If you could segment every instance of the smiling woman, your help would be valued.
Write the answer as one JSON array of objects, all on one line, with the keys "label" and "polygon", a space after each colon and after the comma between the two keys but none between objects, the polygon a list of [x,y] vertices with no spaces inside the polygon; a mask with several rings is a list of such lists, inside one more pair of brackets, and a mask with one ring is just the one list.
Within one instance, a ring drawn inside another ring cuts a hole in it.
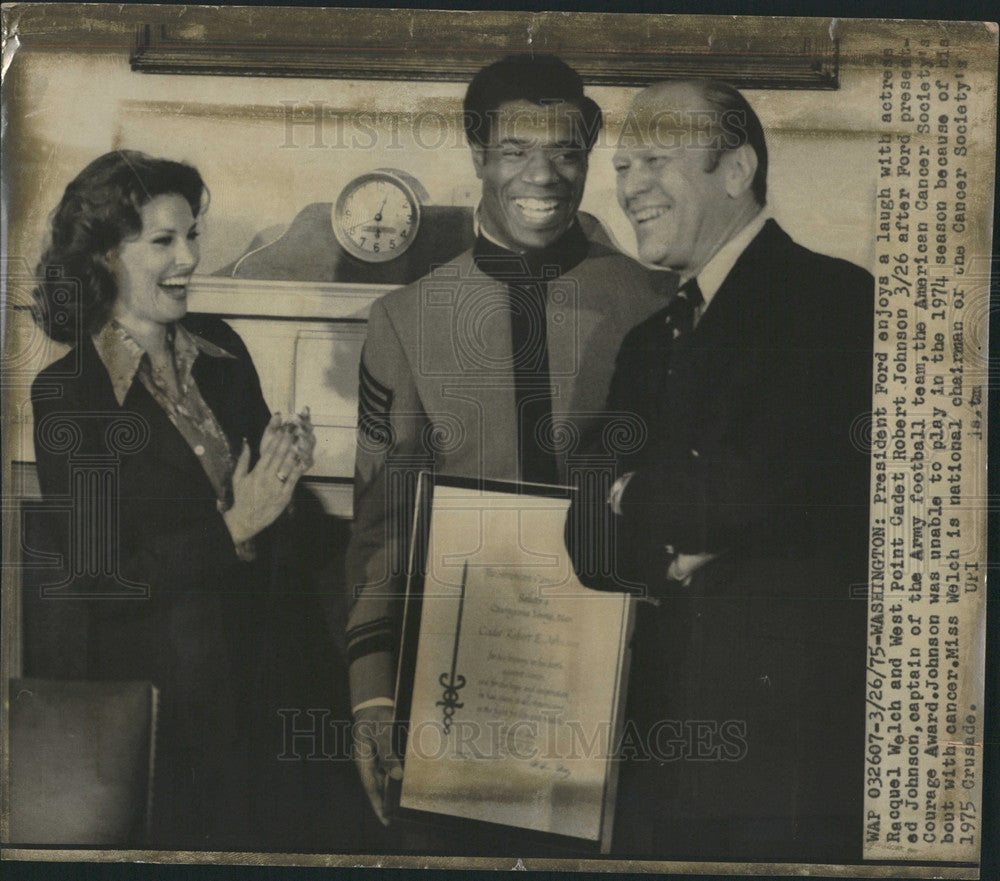
[{"label": "smiling woman", "polygon": [[141,210],[142,232],[136,237],[123,241],[117,252],[116,265],[119,289],[115,312],[117,320],[130,320],[136,323],[135,330],[141,325],[169,324],[182,318],[186,312],[187,283],[199,260],[196,223],[191,207],[183,197],[177,194],[163,194],[151,199]]},{"label": "smiling woman", "polygon": [[[82,666],[89,680],[150,680],[160,692],[151,845],[168,848],[330,847],[330,828],[351,832],[347,793],[358,784],[335,763],[290,762],[280,710],[337,707],[337,674],[312,601],[287,589],[294,582],[289,507],[298,479],[311,467],[315,440],[307,409],[288,422],[268,410],[253,363],[240,337],[220,319],[187,315],[187,285],[198,263],[197,224],[207,202],[207,189],[194,167],[120,150],[97,158],[71,182],[52,217],[51,241],[38,267],[34,317],[50,337],[75,346],[72,352],[40,373],[32,387],[38,477],[44,497],[72,504],[74,529],[52,523],[52,542],[64,565],[60,583],[43,587],[78,609],[87,652]],[[95,481],[94,462],[106,469]]]}]

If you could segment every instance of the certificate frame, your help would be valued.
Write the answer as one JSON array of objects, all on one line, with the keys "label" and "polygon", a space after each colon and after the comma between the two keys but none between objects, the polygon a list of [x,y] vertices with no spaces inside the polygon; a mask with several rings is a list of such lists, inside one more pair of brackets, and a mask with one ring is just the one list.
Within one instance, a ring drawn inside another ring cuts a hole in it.
[{"label": "certificate frame", "polygon": [[[408,738],[411,725],[421,720],[413,719],[414,686],[420,645],[419,639],[427,577],[427,553],[436,487],[515,494],[552,499],[571,499],[575,491],[572,487],[497,480],[444,476],[425,471],[419,476],[409,556],[401,642],[398,660],[395,705],[394,745],[404,762],[404,774],[401,780],[387,778],[385,800],[387,815],[411,827],[434,827],[456,836],[469,835],[487,836],[492,840],[516,842],[519,853],[542,856],[596,856],[610,853],[618,782],[619,759],[614,749],[609,749],[604,777],[599,837],[592,839],[408,807],[402,803]],[[623,610],[619,628],[618,664],[609,724],[609,745],[616,743],[624,723],[631,652],[630,645],[635,619],[634,599],[623,593],[621,597]],[[454,643],[454,654],[457,658],[462,617],[460,612]]]}]

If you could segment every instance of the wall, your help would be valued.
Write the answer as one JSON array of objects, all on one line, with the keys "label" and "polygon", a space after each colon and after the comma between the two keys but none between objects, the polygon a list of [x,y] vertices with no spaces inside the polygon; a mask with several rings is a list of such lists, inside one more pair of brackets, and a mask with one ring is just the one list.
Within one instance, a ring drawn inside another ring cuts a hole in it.
[{"label": "wall", "polygon": [[[309,202],[334,200],[344,184],[363,171],[386,165],[412,172],[424,183],[434,203],[473,204],[479,188],[459,126],[462,83],[408,83],[132,74],[125,46],[108,52],[22,51],[6,88],[26,98],[32,110],[14,121],[9,210],[9,257],[35,264],[47,217],[66,184],[89,160],[111,148],[126,147],[189,161],[200,167],[213,197],[203,241],[202,271],[211,272],[234,260],[262,228],[287,223]],[[867,265],[870,261],[875,168],[868,120],[857,107],[874,107],[875,76],[844,65],[839,92],[747,92],[765,124],[771,152],[771,204],[775,215],[802,243]],[[616,204],[611,160],[616,129],[635,89],[591,87],[589,91],[606,112],[608,127],[593,155],[583,207],[603,219],[626,250],[633,250],[633,237]]]},{"label": "wall", "polygon": [[[288,224],[307,203],[334,201],[343,186],[357,174],[382,166],[397,167],[418,177],[433,203],[475,205],[480,190],[460,125],[464,83],[354,81],[286,78],[153,75],[131,72],[125,27],[115,29],[103,21],[103,30],[86,40],[25,38],[3,82],[7,119],[4,166],[9,305],[25,305],[30,299],[31,274],[39,255],[48,217],[67,183],[88,161],[112,148],[132,148],[195,163],[209,184],[213,200],[203,228],[201,273],[211,273],[233,262],[261,229]],[[762,119],[770,148],[769,203],[777,219],[803,244],[871,267],[877,165],[874,161],[878,74],[869,60],[855,62],[871,37],[854,24],[843,27],[839,91],[747,91]],[[342,313],[328,307],[331,291],[261,285],[244,290],[196,286],[191,307],[244,316],[272,310],[279,293],[290,321],[241,323],[273,408],[294,406],[301,393],[295,354],[300,334],[332,332],[331,318],[364,318],[365,292]],[[603,220],[625,251],[634,252],[634,237],[617,204],[611,160],[622,120],[635,88],[589,87],[605,114],[606,126],[592,156],[583,207]],[[35,372],[66,349],[40,337],[23,311],[9,311],[4,331],[8,355],[20,347],[23,383],[7,381],[8,457],[32,461],[28,383]],[[330,392],[311,396],[326,400],[331,453],[324,474],[347,479],[353,419],[351,390],[356,382],[357,334],[348,334],[350,357],[343,357],[344,334],[329,344]],[[324,409],[324,400],[310,400],[315,413]],[[325,304],[314,312],[308,303]]]}]

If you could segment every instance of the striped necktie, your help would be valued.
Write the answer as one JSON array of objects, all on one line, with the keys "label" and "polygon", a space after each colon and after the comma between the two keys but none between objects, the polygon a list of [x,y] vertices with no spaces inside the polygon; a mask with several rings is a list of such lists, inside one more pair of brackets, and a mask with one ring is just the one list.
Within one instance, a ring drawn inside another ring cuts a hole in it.
[{"label": "striped necktie", "polygon": [[679,287],[674,299],[665,310],[664,322],[671,330],[675,341],[693,330],[696,311],[704,302],[704,298],[698,285],[696,278],[692,278]]}]

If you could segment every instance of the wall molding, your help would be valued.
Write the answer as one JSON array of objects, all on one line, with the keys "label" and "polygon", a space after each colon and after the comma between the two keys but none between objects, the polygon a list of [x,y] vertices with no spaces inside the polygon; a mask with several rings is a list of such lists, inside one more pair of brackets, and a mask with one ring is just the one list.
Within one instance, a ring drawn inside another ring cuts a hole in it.
[{"label": "wall molding", "polygon": [[189,311],[216,314],[224,317],[284,319],[303,321],[366,321],[373,302],[385,293],[395,289],[398,285],[381,285],[295,281],[284,281],[232,278],[195,274],[189,284]]}]

